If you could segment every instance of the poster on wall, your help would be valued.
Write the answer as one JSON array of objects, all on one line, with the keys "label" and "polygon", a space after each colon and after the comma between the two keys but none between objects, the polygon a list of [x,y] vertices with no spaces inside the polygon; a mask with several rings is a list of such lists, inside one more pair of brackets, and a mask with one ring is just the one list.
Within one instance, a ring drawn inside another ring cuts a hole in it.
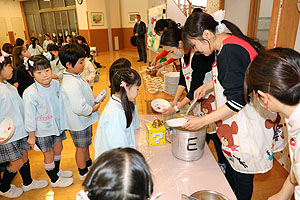
[{"label": "poster on wall", "polygon": [[149,17],[147,37],[147,45],[148,49],[149,49],[157,53],[158,53],[159,48],[160,44],[160,36],[155,33],[154,29],[156,22],[160,19],[165,18],[164,13],[164,12],[166,8],[166,4],[162,4],[162,5],[155,7],[149,9],[148,12]]}]

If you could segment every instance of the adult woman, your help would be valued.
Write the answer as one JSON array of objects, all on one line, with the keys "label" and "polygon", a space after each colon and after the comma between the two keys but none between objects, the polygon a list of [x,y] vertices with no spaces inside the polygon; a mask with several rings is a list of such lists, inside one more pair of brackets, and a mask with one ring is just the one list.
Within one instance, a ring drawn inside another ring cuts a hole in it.
[{"label": "adult woman", "polygon": [[[191,130],[198,129],[210,123],[217,122],[217,133],[223,145],[222,147],[224,154],[227,159],[226,166],[226,177],[239,200],[241,199],[250,200],[253,192],[253,178],[255,173],[264,173],[272,168],[273,160],[273,148],[275,144],[273,140],[275,129],[268,129],[265,125],[266,120],[277,118],[268,111],[262,108],[256,100],[251,98],[251,103],[246,105],[243,88],[245,72],[248,66],[255,57],[259,51],[263,50],[262,44],[244,35],[237,26],[224,19],[225,12],[219,11],[212,16],[205,13],[195,13],[188,18],[185,24],[183,32],[183,40],[186,45],[205,55],[210,55],[213,51],[218,51],[217,58],[213,66],[213,80],[197,89],[194,94],[196,98],[202,98],[209,89],[214,89],[215,93],[217,110],[203,117],[191,119],[182,127]],[[282,134],[282,131],[276,128],[277,134]],[[225,33],[228,29],[231,31],[232,35]]]}]

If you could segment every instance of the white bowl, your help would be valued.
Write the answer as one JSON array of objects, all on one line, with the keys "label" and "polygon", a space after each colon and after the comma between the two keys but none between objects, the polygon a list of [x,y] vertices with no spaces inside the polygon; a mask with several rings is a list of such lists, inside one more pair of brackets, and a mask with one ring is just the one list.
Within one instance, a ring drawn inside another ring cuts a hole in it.
[{"label": "white bowl", "polygon": [[157,112],[161,112],[159,113],[163,112],[163,110],[169,107],[170,107],[170,103],[167,101],[163,99],[156,99],[151,101],[151,107]]},{"label": "white bowl", "polygon": [[2,140],[6,142],[7,141],[13,136],[15,130],[15,126],[11,118],[10,119],[9,117],[5,119],[1,122],[0,127],[0,136],[2,139]]},{"label": "white bowl", "polygon": [[148,92],[152,94],[158,93],[157,92],[158,90],[156,88],[152,87],[150,87],[149,89],[148,87]]},{"label": "white bowl", "polygon": [[175,119],[167,120],[166,122],[169,127],[180,127],[184,125],[188,120],[189,119],[183,118],[177,118]]}]

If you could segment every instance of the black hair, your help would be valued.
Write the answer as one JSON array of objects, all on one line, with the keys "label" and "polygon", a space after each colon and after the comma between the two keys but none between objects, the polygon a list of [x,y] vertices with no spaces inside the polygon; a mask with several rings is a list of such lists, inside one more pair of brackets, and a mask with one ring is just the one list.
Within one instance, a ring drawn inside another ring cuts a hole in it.
[{"label": "black hair", "polygon": [[90,200],[121,200],[146,200],[150,197],[153,192],[153,184],[152,177],[150,172],[149,167],[144,157],[141,153],[134,149],[130,148],[116,148],[105,152],[99,156],[93,164],[86,178],[83,183],[83,185],[88,193],[87,194]]},{"label": "black hair", "polygon": [[180,23],[176,24],[176,22],[171,19],[159,19],[156,23],[154,29],[155,33],[158,33],[156,34],[160,33],[160,32],[165,30],[165,28],[180,27]]},{"label": "black hair", "polygon": [[20,38],[17,38],[15,44],[15,46],[23,46],[24,44],[24,40]]},{"label": "black hair", "polygon": [[9,43],[4,43],[2,46],[2,50],[7,53],[10,54],[12,54],[13,49],[13,45]]},{"label": "black hair", "polygon": [[[204,40],[202,36],[204,31],[208,30],[215,34],[215,30],[218,24],[218,22],[216,22],[212,16],[206,13],[198,13],[196,12],[189,16],[186,21],[183,30],[182,36],[184,44],[190,49],[192,49],[192,45],[190,44],[189,40],[193,38],[196,38],[200,40]],[[258,41],[258,40],[250,38],[243,34],[241,31],[237,26],[230,22],[226,20],[222,20],[221,23],[224,23],[229,30],[230,30],[232,34],[244,40],[250,44],[257,52],[264,50],[264,48]]]},{"label": "black hair", "polygon": [[33,48],[36,48],[36,41],[37,41],[39,40],[35,37],[31,37],[30,40]]},{"label": "black hair", "polygon": [[83,36],[79,35],[75,38],[77,38],[77,40],[83,41],[81,42],[87,44],[86,40]]},{"label": "black hair", "polygon": [[1,63],[0,64],[0,72],[4,67],[5,66],[8,64],[11,64],[11,56],[6,56],[8,57],[4,57],[4,61]]},{"label": "black hair", "polygon": [[89,58],[90,56],[90,47],[86,44],[84,43],[80,43],[82,44],[78,44],[84,49],[85,53],[85,57]]},{"label": "black hair", "polygon": [[181,37],[182,33],[182,29],[179,27],[172,27],[174,28],[169,28],[163,32],[162,37],[161,35],[161,40],[160,44],[165,46],[178,47],[179,45],[179,41],[183,40],[182,39]]},{"label": "black hair", "polygon": [[27,63],[28,63],[29,70],[31,73],[33,77],[33,73],[38,70],[41,70],[49,68],[51,69],[51,67],[50,63],[44,55],[34,55],[36,56],[32,56],[28,59]]},{"label": "black hair", "polygon": [[300,99],[300,54],[293,49],[285,48],[275,48],[262,53],[258,54],[250,65],[247,69],[245,76],[245,85],[244,90],[252,92],[253,91],[257,92],[259,90],[269,93],[281,102],[288,105],[295,105],[299,103]]},{"label": "black hair", "polygon": [[59,51],[59,47],[55,44],[54,44],[51,43],[47,45],[47,49],[48,53],[50,51]]},{"label": "black hair", "polygon": [[131,123],[133,118],[134,104],[128,100],[127,94],[125,88],[121,86],[121,83],[124,82],[126,83],[126,87],[130,87],[136,83],[139,87],[141,84],[141,78],[138,72],[133,69],[123,68],[124,69],[120,69],[113,75],[111,87],[111,96],[114,93],[118,92],[120,93],[121,101],[122,106],[125,113],[127,123],[126,128],[128,128],[129,127]]},{"label": "black hair", "polygon": [[51,36],[47,33],[46,32],[45,36],[49,37]]},{"label": "black hair", "polygon": [[195,13],[203,13],[203,10],[202,9],[198,7],[199,8],[194,8],[192,12],[192,14]]},{"label": "black hair", "polygon": [[[112,64],[109,70],[109,79],[111,85],[112,83],[112,78],[116,71],[123,68],[131,68],[131,63],[128,59],[124,58],[120,58],[118,59],[112,63]],[[113,95],[116,92],[112,91],[111,91]]]},{"label": "black hair", "polygon": [[73,65],[71,66],[74,67],[79,59],[85,57],[85,53],[82,47],[81,47],[77,44],[76,44],[70,43],[72,44],[67,44],[63,46],[59,49],[59,59],[63,66],[66,68],[66,63],[68,62]]}]

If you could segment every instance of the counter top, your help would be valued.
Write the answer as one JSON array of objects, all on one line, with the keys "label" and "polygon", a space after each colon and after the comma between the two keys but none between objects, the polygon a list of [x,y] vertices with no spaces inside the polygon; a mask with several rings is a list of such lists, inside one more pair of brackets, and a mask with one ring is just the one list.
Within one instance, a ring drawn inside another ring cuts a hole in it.
[{"label": "counter top", "polygon": [[181,200],[181,194],[186,194],[190,195],[195,192],[201,190],[213,190],[223,194],[232,200],[236,199],[234,194],[222,171],[221,171],[208,146],[205,144],[203,157],[198,160],[191,162],[186,162],[173,157],[170,143],[158,146],[148,146],[147,139],[146,140],[147,132],[145,125],[146,123],[151,122],[156,118],[160,118],[159,115],[139,115],[141,129],[136,132],[135,136],[137,149],[144,155],[149,165],[153,177],[154,189],[153,195],[162,192],[163,193],[158,200]]}]

